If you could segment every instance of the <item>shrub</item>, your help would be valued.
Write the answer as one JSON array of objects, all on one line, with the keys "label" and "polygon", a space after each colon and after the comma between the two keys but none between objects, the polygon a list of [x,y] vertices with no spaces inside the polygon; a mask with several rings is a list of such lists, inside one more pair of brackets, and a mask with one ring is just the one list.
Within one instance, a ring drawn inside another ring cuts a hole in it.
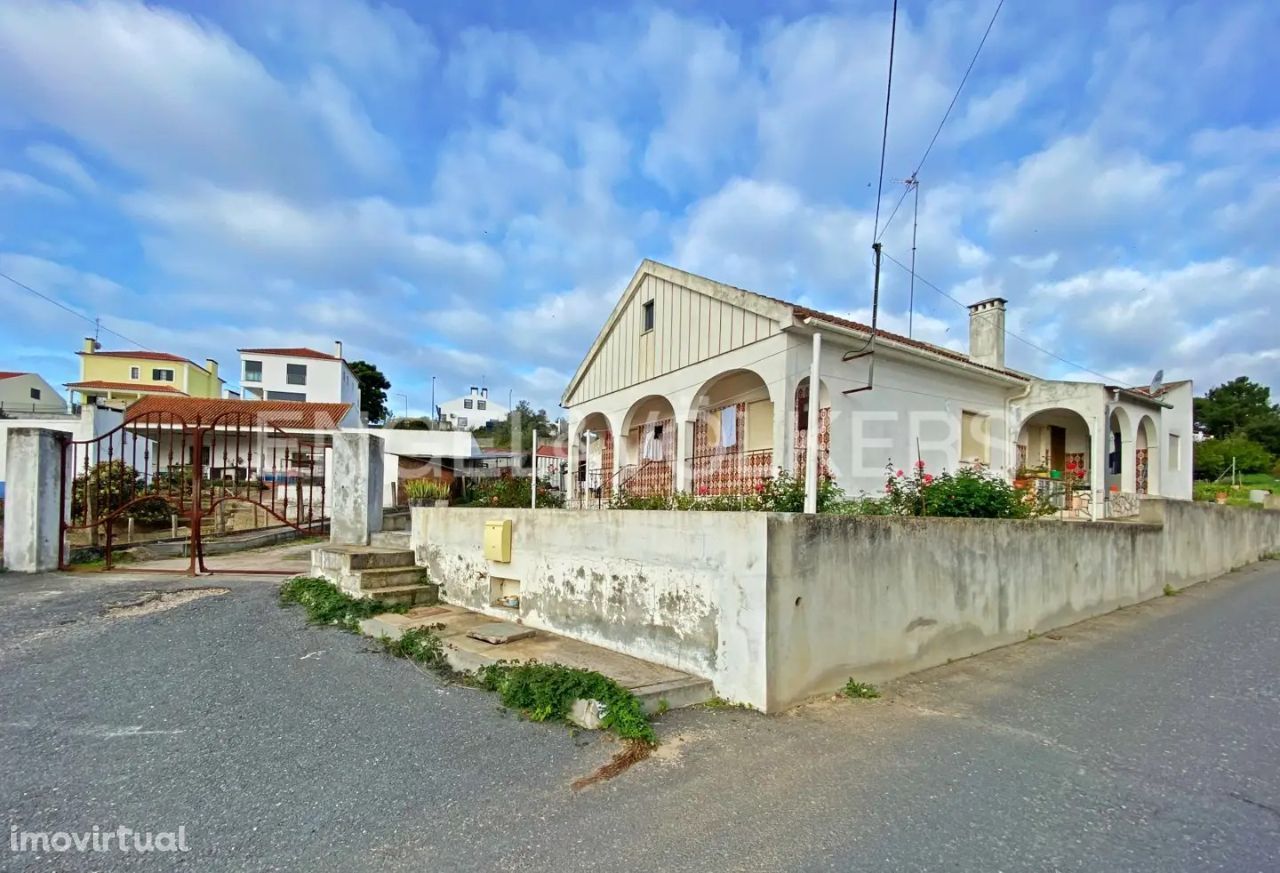
[{"label": "shrub", "polygon": [[[610,499],[610,507],[617,509],[698,511],[737,511],[804,512],[805,480],[780,469],[775,475],[764,479],[752,490],[744,493],[715,495],[697,495],[686,492],[678,492],[668,495],[632,495],[623,490]],[[835,511],[844,501],[844,491],[828,476],[821,476],[818,487],[818,512]]]},{"label": "shrub", "polygon": [[497,664],[484,667],[478,674],[482,687],[499,693],[504,705],[523,712],[533,721],[566,720],[575,699],[598,700],[604,709],[600,724],[624,739],[637,740],[651,745],[656,742],[656,736],[637,697],[614,681],[596,672],[554,664],[528,663],[520,664]]},{"label": "shrub", "polygon": [[[530,477],[502,477],[498,478],[477,480],[468,484],[463,499],[463,505],[500,507],[505,508],[526,508],[530,506]],[[546,482],[538,481],[538,508],[559,508],[564,506],[563,495],[550,489]]]},{"label": "shrub", "polygon": [[416,479],[405,482],[405,490],[407,497],[411,500],[419,500],[428,501],[447,500],[450,495],[450,484],[438,480],[428,479]]},{"label": "shrub", "polygon": [[1230,469],[1234,458],[1236,471],[1243,474],[1266,472],[1272,468],[1275,461],[1262,445],[1246,438],[1235,436],[1221,439],[1208,439],[1194,444],[1194,470],[1196,478],[1215,479]]},{"label": "shrub", "polygon": [[390,612],[403,613],[407,611],[407,606],[389,604],[376,599],[358,599],[350,597],[324,578],[299,576],[287,581],[281,586],[280,599],[282,604],[299,604],[306,610],[309,623],[315,624],[335,625],[352,632],[356,632],[360,621],[381,614]]},{"label": "shrub", "polygon": [[144,523],[162,523],[168,521],[173,511],[164,499],[157,497],[146,498],[148,491],[144,477],[135,469],[119,459],[99,462],[73,479],[72,488],[72,519],[88,520],[89,503],[93,502],[93,514],[96,519],[101,519],[119,510],[135,498],[145,498],[129,506],[123,515]]},{"label": "shrub", "polygon": [[850,678],[842,690],[846,697],[857,699],[874,699],[880,697],[880,692],[871,684],[860,682],[852,678]]},{"label": "shrub", "polygon": [[911,474],[889,467],[883,500],[890,514],[913,516],[1022,519],[1047,515],[1055,511],[1053,507],[1030,491],[1015,488],[1003,479],[989,474],[982,468],[963,468],[954,473],[943,473],[936,476],[926,472],[923,462],[917,462]]}]

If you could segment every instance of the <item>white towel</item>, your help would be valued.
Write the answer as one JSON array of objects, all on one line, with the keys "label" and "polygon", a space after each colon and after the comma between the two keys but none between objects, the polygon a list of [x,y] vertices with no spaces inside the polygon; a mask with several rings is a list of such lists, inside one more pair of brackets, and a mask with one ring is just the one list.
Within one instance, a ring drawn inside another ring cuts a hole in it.
[{"label": "white towel", "polygon": [[663,453],[661,440],[657,437],[652,428],[646,430],[642,452],[642,459],[648,461],[661,461]]},{"label": "white towel", "polygon": [[736,406],[730,406],[721,409],[720,436],[720,446],[725,447],[735,446],[736,442]]}]

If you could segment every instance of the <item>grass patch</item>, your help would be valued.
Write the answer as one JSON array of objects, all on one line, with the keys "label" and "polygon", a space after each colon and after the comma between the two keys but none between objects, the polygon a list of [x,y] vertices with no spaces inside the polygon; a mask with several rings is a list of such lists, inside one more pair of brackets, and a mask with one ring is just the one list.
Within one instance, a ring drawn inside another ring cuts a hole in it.
[{"label": "grass patch", "polygon": [[1170,584],[1166,583],[1163,588],[1163,595],[1167,597],[1175,596],[1180,592]]},{"label": "grass patch", "polygon": [[702,707],[715,710],[747,710],[752,708],[748,704],[732,702],[723,698],[716,696],[701,704]]},{"label": "grass patch", "polygon": [[388,653],[396,657],[405,658],[425,667],[441,671],[449,670],[443,650],[443,643],[431,628],[407,628],[398,639],[393,640],[388,637],[382,637],[380,641]]},{"label": "grass patch", "polygon": [[656,743],[656,735],[638,699],[629,691],[610,679],[596,672],[553,664],[529,663],[521,664],[494,664],[481,669],[476,677],[481,687],[498,693],[504,705],[521,712],[532,721],[566,721],[574,700],[599,700],[602,710],[601,726],[622,738],[652,745]]},{"label": "grass patch", "polygon": [[875,699],[881,696],[879,691],[871,684],[860,682],[850,678],[841,691],[847,697],[854,699]]},{"label": "grass patch", "polygon": [[285,582],[281,587],[280,598],[282,604],[297,604],[305,609],[309,624],[334,625],[350,632],[359,632],[359,621],[384,613],[403,613],[407,611],[407,606],[391,604],[375,599],[359,599],[350,597],[324,578],[299,576]]}]

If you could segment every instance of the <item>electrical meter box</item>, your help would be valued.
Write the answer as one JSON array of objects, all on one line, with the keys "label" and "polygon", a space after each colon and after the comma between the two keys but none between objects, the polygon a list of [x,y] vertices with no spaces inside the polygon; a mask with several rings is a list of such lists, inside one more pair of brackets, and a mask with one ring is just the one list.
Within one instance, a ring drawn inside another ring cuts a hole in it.
[{"label": "electrical meter box", "polygon": [[486,521],[484,533],[484,555],[487,560],[498,562],[510,563],[511,557],[512,522],[508,519]]}]

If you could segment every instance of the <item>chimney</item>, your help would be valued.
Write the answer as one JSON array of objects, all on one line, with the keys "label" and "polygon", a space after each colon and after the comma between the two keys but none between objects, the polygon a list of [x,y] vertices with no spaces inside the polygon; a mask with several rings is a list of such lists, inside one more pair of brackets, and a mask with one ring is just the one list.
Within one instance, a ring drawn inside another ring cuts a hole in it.
[{"label": "chimney", "polygon": [[206,358],[206,368],[211,375],[212,379],[216,381],[219,377],[218,362],[211,358]]},{"label": "chimney", "polygon": [[969,358],[974,363],[1002,370],[1005,365],[1005,314],[1007,301],[1003,298],[996,297],[984,300],[969,306],[970,323],[969,338]]},{"label": "chimney", "polygon": [[85,337],[83,345],[83,354],[93,354],[96,350],[97,342],[93,337]]},{"label": "chimney", "polygon": [[334,357],[341,359],[343,358],[343,343],[339,340],[335,340],[334,345]]}]

